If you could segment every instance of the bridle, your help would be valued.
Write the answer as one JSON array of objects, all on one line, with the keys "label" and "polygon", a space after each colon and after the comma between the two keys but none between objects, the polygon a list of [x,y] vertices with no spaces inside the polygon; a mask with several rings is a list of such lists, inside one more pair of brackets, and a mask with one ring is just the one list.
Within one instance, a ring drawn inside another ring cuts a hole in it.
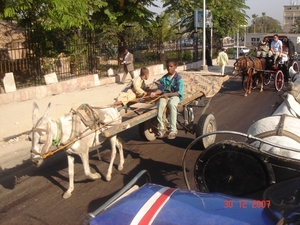
[{"label": "bridle", "polygon": [[41,152],[36,151],[33,147],[31,150],[31,152],[36,154],[42,156],[46,153],[51,146],[53,146],[57,147],[60,143],[62,135],[62,127],[61,122],[60,120],[55,122],[57,125],[57,134],[55,139],[54,139],[50,137],[51,133],[51,125],[49,120],[47,123],[47,129],[41,128],[38,127],[41,125],[43,118],[40,118],[37,122],[35,126],[33,127],[31,131],[32,137],[32,143],[36,144],[34,140],[36,137],[35,133],[37,133],[39,136],[40,137],[37,143],[38,144],[44,144],[44,146],[42,148]]},{"label": "bridle", "polygon": [[[254,64],[254,60],[252,58],[245,56],[243,57],[238,59],[234,64],[234,68],[233,72],[236,71],[239,73],[248,73],[248,70],[251,69],[250,64],[249,66],[249,61],[252,61]],[[246,66],[243,70],[243,60],[246,60]],[[236,70],[236,67],[238,67],[238,70]]]}]

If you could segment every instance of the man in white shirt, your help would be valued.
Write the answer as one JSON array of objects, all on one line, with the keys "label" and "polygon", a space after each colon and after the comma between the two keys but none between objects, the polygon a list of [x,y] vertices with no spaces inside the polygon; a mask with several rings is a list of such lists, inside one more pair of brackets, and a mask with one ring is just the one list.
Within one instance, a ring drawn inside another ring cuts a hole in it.
[{"label": "man in white shirt", "polygon": [[282,47],[283,45],[281,40],[279,40],[279,38],[277,34],[276,33],[273,37],[273,40],[271,44],[271,51],[274,56],[274,60],[273,64],[275,65],[278,58],[279,57],[281,57],[282,53]]}]

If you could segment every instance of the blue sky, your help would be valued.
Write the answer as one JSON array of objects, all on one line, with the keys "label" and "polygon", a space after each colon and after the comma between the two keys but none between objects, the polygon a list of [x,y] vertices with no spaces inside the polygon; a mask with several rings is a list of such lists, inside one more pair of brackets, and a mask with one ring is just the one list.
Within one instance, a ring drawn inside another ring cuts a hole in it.
[{"label": "blue sky", "polygon": [[[246,0],[246,6],[247,4],[250,8],[250,9],[246,11],[248,16],[250,17],[249,22],[250,24],[251,22],[253,13],[254,14],[258,14],[256,15],[261,16],[263,12],[265,12],[267,16],[271,17],[279,21],[282,26],[283,20],[283,13],[284,5],[290,5],[292,1],[293,2],[294,2],[298,5],[300,5],[300,0]],[[158,14],[164,10],[160,8],[158,9],[154,8],[150,8],[150,10],[157,12]],[[154,0],[155,3],[161,7],[162,5],[160,0]]]}]

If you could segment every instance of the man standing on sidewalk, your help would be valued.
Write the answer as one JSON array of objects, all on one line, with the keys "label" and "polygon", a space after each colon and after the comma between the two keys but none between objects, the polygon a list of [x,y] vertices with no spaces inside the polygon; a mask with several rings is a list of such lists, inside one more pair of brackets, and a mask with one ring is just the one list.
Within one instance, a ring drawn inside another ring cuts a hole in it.
[{"label": "man standing on sidewalk", "polygon": [[228,56],[226,52],[226,49],[223,47],[221,51],[219,53],[217,59],[217,65],[219,65],[220,69],[220,73],[223,77],[224,76],[225,68],[226,65],[228,65]]},{"label": "man standing on sidewalk", "polygon": [[129,52],[127,46],[124,50],[124,58],[122,62],[120,63],[123,65],[124,69],[124,74],[122,79],[120,83],[123,84],[124,84],[128,73],[130,73],[131,77],[132,80],[134,77],[134,69],[133,60],[134,62],[133,54]]}]

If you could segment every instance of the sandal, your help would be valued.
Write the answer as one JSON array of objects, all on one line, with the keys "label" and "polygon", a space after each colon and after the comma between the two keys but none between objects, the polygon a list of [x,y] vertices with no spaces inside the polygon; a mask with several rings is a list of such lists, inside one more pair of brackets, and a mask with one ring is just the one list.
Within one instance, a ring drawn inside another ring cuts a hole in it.
[{"label": "sandal", "polygon": [[163,138],[165,134],[165,131],[163,130],[159,130],[157,134],[157,138]]},{"label": "sandal", "polygon": [[168,136],[168,139],[175,139],[177,135],[177,132],[170,132]]}]

